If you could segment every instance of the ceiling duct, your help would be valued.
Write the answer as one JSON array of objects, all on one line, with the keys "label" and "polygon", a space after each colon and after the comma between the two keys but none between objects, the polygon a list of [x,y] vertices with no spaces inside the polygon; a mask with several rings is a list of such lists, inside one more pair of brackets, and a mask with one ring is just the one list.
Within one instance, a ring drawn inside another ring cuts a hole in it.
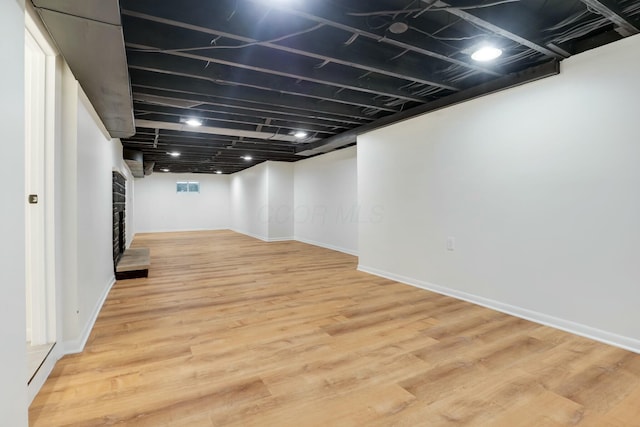
[{"label": "ceiling duct", "polygon": [[151,175],[155,166],[155,162],[153,161],[149,161],[151,162],[143,162],[143,172],[145,176]]},{"label": "ceiling duct", "polygon": [[140,151],[125,149],[123,151],[123,158],[125,162],[129,167],[132,174],[135,178],[144,178],[145,174],[145,170],[143,158],[143,153]]},{"label": "ceiling duct", "polygon": [[119,0],[31,0],[60,51],[112,137],[117,138],[126,138],[135,134],[133,108],[120,14]]}]

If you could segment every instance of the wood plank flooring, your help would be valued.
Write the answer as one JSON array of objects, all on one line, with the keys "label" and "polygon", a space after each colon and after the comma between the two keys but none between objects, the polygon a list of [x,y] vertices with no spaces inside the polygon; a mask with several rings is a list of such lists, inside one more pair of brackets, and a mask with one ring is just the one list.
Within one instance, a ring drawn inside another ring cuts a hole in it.
[{"label": "wood plank flooring", "polygon": [[30,426],[468,426],[591,426],[595,427],[640,426],[640,355],[622,350],[450,298],[356,271],[356,257],[296,242],[265,243],[228,231],[137,235],[133,247],[150,247],[152,256],[149,278],[117,282],[108,298],[83,353],[62,358],[30,408]]}]

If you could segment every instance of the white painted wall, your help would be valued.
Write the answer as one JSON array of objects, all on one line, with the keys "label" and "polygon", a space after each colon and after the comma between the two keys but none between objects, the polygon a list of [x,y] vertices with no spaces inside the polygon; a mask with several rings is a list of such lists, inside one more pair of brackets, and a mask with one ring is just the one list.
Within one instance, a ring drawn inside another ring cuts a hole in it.
[{"label": "white painted wall", "polygon": [[[62,169],[60,191],[56,199],[59,210],[60,233],[58,237],[61,250],[57,254],[61,275],[59,283],[61,300],[58,305],[62,322],[61,341],[63,354],[82,351],[91,329],[114,280],[112,253],[112,170],[118,170],[131,181],[130,173],[119,154],[123,150],[120,141],[110,138],[103,125],[66,64],[62,64],[61,100],[60,105],[61,123],[60,160],[55,166]],[[132,217],[127,214],[127,229],[133,229]],[[131,203],[132,194],[128,194],[126,202]]]},{"label": "white painted wall", "polygon": [[77,167],[78,181],[77,193],[78,221],[78,289],[78,303],[79,313],[78,320],[81,331],[93,325],[93,319],[101,307],[103,298],[113,282],[114,278],[112,255],[112,187],[113,151],[117,151],[117,143],[101,131],[102,126],[89,111],[92,107],[82,95],[77,109],[78,119]]},{"label": "white painted wall", "polygon": [[355,146],[294,163],[294,195],[295,205],[294,214],[295,239],[300,241],[356,255],[358,251],[358,219],[359,215],[357,202],[357,151]]},{"label": "white painted wall", "polygon": [[0,177],[4,185],[2,210],[0,208],[0,234],[4,242],[0,249],[0,271],[2,271],[2,285],[0,289],[0,418],[3,425],[19,427],[27,426],[27,417],[26,350],[25,346],[26,334],[25,291],[25,222],[24,218],[25,208],[24,178],[25,174],[24,135],[25,118],[24,114],[24,2],[20,0],[0,1],[0,46],[3,57],[3,65],[0,69],[0,115],[3,121],[3,154],[4,164],[0,171]]},{"label": "white painted wall", "polygon": [[268,183],[268,241],[288,240],[292,240],[294,235],[293,209],[294,203],[294,194],[293,190],[294,180],[294,163],[267,161]]},{"label": "white painted wall", "polygon": [[[378,208],[383,215],[376,220],[362,220],[359,229],[360,266],[365,270],[446,292],[640,351],[640,265],[638,261],[640,204],[640,166],[640,147],[637,130],[640,63],[640,37],[635,36],[563,61],[561,75],[468,102],[363,135],[358,141],[358,173],[359,199],[364,208]],[[455,237],[455,251],[446,250],[447,236]]]},{"label": "white painted wall", "polygon": [[59,338],[64,342],[72,341],[78,338],[80,334],[78,315],[79,308],[77,288],[78,284],[78,201],[78,150],[77,146],[78,112],[78,84],[66,63],[61,62],[59,70],[61,74],[60,105],[60,127],[61,137],[59,141],[60,157],[56,163],[56,168],[60,173],[61,182],[55,199],[56,207],[56,222],[59,226],[59,232],[56,237],[60,249],[56,254],[58,269],[60,273],[57,285],[61,289],[58,309],[62,318],[62,324],[58,334]]},{"label": "white painted wall", "polygon": [[266,241],[292,240],[293,236],[293,217],[292,213],[293,201],[293,189],[294,167],[291,163],[267,161],[253,167],[231,175],[230,187],[231,213],[231,230]]},{"label": "white painted wall", "polygon": [[[220,175],[155,173],[143,178],[135,179],[134,190],[136,195],[134,205],[136,233],[145,232],[155,232],[226,229],[230,228],[230,213],[229,176]],[[177,181],[196,181],[200,183],[200,193],[176,193],[176,185]]]},{"label": "white painted wall", "polygon": [[268,190],[267,163],[265,162],[237,173],[231,175],[230,180],[231,218],[231,230],[263,240],[268,240]]}]

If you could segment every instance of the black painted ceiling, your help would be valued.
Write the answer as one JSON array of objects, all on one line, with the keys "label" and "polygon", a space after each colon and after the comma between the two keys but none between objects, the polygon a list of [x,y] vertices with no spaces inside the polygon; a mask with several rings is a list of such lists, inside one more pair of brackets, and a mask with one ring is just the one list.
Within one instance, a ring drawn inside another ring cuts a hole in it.
[{"label": "black painted ceiling", "polygon": [[[123,141],[125,148],[142,151],[146,162],[155,162],[154,171],[214,173],[233,173],[266,160],[295,161],[332,148],[353,144],[358,131],[421,111],[491,90],[492,82],[521,82],[529,74],[535,79],[538,68],[548,69],[566,57],[640,32],[640,0],[449,0],[266,0],[120,0],[120,4],[134,104],[137,134]],[[503,50],[503,55],[493,62],[481,63],[469,58],[475,47],[488,42]],[[188,118],[197,118],[204,124],[197,128],[184,124]],[[293,133],[305,131],[308,137],[296,138]],[[167,154],[174,151],[182,153],[178,158]],[[241,158],[246,155],[253,156],[250,162]]]}]

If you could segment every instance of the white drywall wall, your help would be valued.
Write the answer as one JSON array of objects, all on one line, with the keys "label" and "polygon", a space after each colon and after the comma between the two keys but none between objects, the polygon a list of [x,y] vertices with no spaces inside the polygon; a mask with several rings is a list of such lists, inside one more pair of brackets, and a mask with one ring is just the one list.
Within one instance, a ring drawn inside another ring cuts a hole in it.
[{"label": "white drywall wall", "polygon": [[0,170],[0,176],[4,182],[3,207],[0,211],[0,234],[4,243],[0,246],[0,271],[2,271],[2,286],[0,286],[0,410],[1,424],[9,426],[22,427],[27,426],[27,368],[25,343],[26,339],[25,286],[25,189],[24,185],[25,169],[25,116],[24,101],[25,97],[24,78],[24,2],[20,0],[0,1],[0,46],[2,50],[3,65],[0,69],[0,114],[3,119],[3,158],[5,163]]},{"label": "white drywall wall", "polygon": [[357,152],[355,146],[294,163],[294,223],[296,240],[305,242],[352,254],[357,254],[358,246],[358,224],[360,213],[358,208],[357,191]]},{"label": "white drywall wall", "polygon": [[237,232],[249,235],[264,240],[268,240],[268,189],[267,166],[266,162],[231,175],[230,180],[231,216],[231,229]]},{"label": "white drywall wall", "polygon": [[[230,227],[230,212],[229,177],[224,175],[155,173],[154,173],[143,178],[135,179],[134,189],[135,199],[133,210],[135,214],[135,233],[148,232],[183,231],[226,229]],[[176,193],[176,182],[200,182],[200,193]]]},{"label": "white drywall wall", "polygon": [[293,213],[294,197],[293,189],[294,177],[294,163],[267,161],[268,181],[268,237],[270,241],[281,240],[292,240],[294,233]]},{"label": "white drywall wall", "polygon": [[119,142],[105,136],[101,130],[97,121],[88,110],[92,108],[82,96],[78,106],[78,128],[77,157],[78,191],[77,195],[78,221],[77,241],[78,249],[78,305],[80,313],[78,319],[80,330],[85,330],[88,323],[93,323],[92,318],[98,305],[112,283],[114,276],[112,256],[113,251],[112,206],[112,181],[113,157],[112,152],[117,150]]},{"label": "white drywall wall", "polygon": [[[358,196],[363,209],[378,209],[382,215],[374,220],[361,220],[359,230],[360,266],[364,270],[462,296],[640,351],[640,265],[638,261],[640,204],[640,166],[640,145],[637,132],[640,61],[640,37],[635,36],[565,60],[560,75],[432,113],[361,136],[358,140]],[[455,237],[455,251],[447,250],[447,237]]]}]

